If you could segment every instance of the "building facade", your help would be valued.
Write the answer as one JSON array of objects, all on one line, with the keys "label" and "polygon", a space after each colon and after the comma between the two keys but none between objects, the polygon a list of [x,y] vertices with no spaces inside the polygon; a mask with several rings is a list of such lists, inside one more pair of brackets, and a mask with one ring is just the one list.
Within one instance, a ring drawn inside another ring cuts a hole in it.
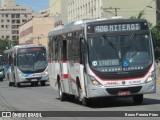
[{"label": "building facade", "polygon": [[50,15],[50,9],[48,8],[49,9],[44,9],[40,11],[40,15],[43,17],[49,17]]},{"label": "building facade", "polygon": [[153,6],[151,7],[156,8],[156,4],[155,0],[116,0],[68,0],[68,22],[70,22],[75,21],[80,19],[97,18],[108,18],[116,16],[121,16],[125,18],[130,18],[133,16],[137,17],[140,12],[143,11],[144,11],[144,15],[143,17],[153,24],[156,24],[156,10],[154,9],[149,8],[148,6]]},{"label": "building facade", "polygon": [[54,25],[54,19],[50,17],[33,17],[31,20],[23,24],[19,27],[19,44],[41,44],[47,47],[48,45],[48,32],[52,30]]},{"label": "building facade", "polygon": [[23,6],[17,5],[16,4],[15,0],[2,0],[2,3],[0,7],[0,37],[1,39],[5,39],[18,40],[19,38],[19,31],[18,27],[22,24],[26,22],[30,19],[32,18],[32,10]]},{"label": "building facade", "polygon": [[68,23],[67,6],[68,0],[50,0],[49,6],[50,8],[49,7],[50,11],[50,16],[54,18],[55,20],[54,28],[55,27],[56,27],[60,25],[64,25],[64,24]]},{"label": "building facade", "polygon": [[15,0],[1,0],[2,2],[2,6],[16,6],[16,4]]}]

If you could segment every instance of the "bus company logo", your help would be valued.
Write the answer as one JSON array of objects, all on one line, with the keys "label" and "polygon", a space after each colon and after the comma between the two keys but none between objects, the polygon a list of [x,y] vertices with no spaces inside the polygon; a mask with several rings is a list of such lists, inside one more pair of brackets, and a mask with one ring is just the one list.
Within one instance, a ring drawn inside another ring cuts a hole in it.
[{"label": "bus company logo", "polygon": [[118,85],[120,83],[116,82],[108,82],[104,85]]},{"label": "bus company logo", "polygon": [[11,112],[2,112],[2,117],[12,117],[11,114]]},{"label": "bus company logo", "polygon": [[122,81],[122,84],[125,85],[127,83],[124,81]]}]

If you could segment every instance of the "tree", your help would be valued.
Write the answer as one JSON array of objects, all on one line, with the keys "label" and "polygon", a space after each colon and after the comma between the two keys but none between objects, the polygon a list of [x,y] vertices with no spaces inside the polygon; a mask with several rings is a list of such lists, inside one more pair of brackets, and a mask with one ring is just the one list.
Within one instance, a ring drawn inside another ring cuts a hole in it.
[{"label": "tree", "polygon": [[145,14],[144,10],[143,10],[139,12],[137,16],[131,16],[131,19],[143,19],[143,17]]},{"label": "tree", "polygon": [[155,50],[155,58],[158,60],[160,60],[160,21],[159,21],[156,26],[152,27],[151,31],[152,33],[152,37],[155,42],[156,45]]},{"label": "tree", "polygon": [[18,44],[18,40],[14,40],[4,39],[0,39],[0,54],[3,54],[3,51],[6,50],[6,49],[12,47],[10,46],[14,46]]}]

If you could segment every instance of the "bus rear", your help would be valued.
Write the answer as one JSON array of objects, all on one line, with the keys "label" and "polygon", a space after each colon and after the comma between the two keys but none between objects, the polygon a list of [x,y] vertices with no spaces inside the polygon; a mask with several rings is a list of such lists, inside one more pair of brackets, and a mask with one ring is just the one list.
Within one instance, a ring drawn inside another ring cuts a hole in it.
[{"label": "bus rear", "polygon": [[88,49],[87,53],[88,55],[87,59],[88,63],[86,67],[88,72],[87,73],[87,80],[89,84],[87,86],[87,95],[86,99],[89,98],[109,96],[133,96],[134,103],[142,103],[143,99],[143,94],[151,93],[155,93],[156,91],[155,61],[154,57],[154,53],[152,39],[148,23],[146,20],[133,20],[129,19],[127,20],[121,19],[123,20],[109,20],[98,22],[91,22],[86,25],[86,29],[87,33],[86,37],[86,41]]}]

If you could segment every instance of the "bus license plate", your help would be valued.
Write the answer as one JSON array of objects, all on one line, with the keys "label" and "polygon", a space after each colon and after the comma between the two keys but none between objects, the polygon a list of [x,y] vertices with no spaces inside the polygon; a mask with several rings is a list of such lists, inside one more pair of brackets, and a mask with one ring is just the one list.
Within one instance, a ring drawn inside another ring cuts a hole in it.
[{"label": "bus license plate", "polygon": [[37,81],[37,79],[33,79],[30,81]]},{"label": "bus license plate", "polygon": [[120,91],[119,90],[118,95],[122,96],[126,96],[130,95],[130,91]]}]

